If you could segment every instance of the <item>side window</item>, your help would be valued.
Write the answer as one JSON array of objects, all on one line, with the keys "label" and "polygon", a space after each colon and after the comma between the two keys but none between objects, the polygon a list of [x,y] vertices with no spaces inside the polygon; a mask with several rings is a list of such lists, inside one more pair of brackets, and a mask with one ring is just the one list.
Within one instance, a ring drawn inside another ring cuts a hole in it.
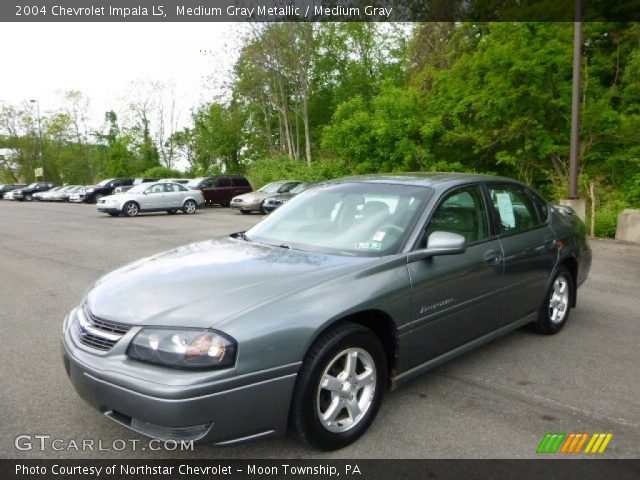
[{"label": "side window", "polygon": [[286,183],[283,185],[278,189],[278,193],[285,193],[289,192],[292,189],[296,187],[299,183],[297,182],[288,182],[290,183]]},{"label": "side window", "polygon": [[151,193],[163,193],[165,192],[165,188],[164,184],[154,184],[147,190]]},{"label": "side window", "polygon": [[548,205],[546,201],[542,197],[535,193],[533,193],[533,199],[537,209],[538,209],[539,215],[543,223],[547,221],[548,215]]},{"label": "side window", "polygon": [[216,186],[219,187],[228,187],[230,186],[230,182],[228,178],[224,177],[221,177],[217,179]]},{"label": "side window", "polygon": [[170,192],[182,192],[187,190],[179,184],[167,184],[167,190]]},{"label": "side window", "polygon": [[206,180],[203,185],[206,188],[215,188],[216,184],[216,180],[214,179],[208,179],[210,180]]},{"label": "side window", "polygon": [[233,180],[234,185],[237,186],[246,187],[250,186],[249,182],[244,178],[240,177],[234,177]]},{"label": "side window", "polygon": [[490,236],[482,192],[479,186],[472,186],[463,188],[450,193],[438,207],[436,211],[432,216],[426,229],[426,238],[435,231],[443,231],[455,233],[464,236],[468,244],[480,241]]},{"label": "side window", "polygon": [[536,212],[532,199],[524,188],[515,184],[513,185],[490,185],[488,186],[493,205],[500,221],[500,234],[515,233],[534,228],[540,224]]}]

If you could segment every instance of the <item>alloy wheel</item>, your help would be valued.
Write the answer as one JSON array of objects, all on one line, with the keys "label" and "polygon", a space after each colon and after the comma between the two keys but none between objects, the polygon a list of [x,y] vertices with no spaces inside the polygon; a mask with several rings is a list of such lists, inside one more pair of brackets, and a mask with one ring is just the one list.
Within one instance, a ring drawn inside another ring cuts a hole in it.
[{"label": "alloy wheel", "polygon": [[132,203],[128,203],[125,207],[125,211],[126,215],[132,217],[137,215],[139,210],[137,205],[135,203],[131,202]]},{"label": "alloy wheel", "polygon": [[549,301],[549,318],[554,323],[561,323],[565,318],[568,311],[569,303],[569,281],[565,276],[560,275],[554,281]]},{"label": "alloy wheel", "polygon": [[321,424],[329,431],[339,433],[347,431],[354,427],[364,419],[371,407],[375,392],[377,375],[375,363],[371,355],[366,351],[360,348],[349,348],[340,352],[331,360],[321,376],[317,394],[316,409]]},{"label": "alloy wheel", "polygon": [[185,213],[190,214],[191,214],[195,213],[196,209],[196,205],[195,202],[191,201],[187,201],[184,206]]}]

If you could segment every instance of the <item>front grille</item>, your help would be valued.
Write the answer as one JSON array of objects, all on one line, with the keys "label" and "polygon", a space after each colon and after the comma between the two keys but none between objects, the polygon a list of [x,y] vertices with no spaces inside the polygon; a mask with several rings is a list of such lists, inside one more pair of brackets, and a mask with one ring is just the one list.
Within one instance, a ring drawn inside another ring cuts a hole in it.
[{"label": "front grille", "polygon": [[78,328],[79,338],[82,344],[99,350],[106,351],[111,349],[129,330],[130,326],[123,324],[99,318],[93,315],[86,306],[82,310],[78,312]]}]

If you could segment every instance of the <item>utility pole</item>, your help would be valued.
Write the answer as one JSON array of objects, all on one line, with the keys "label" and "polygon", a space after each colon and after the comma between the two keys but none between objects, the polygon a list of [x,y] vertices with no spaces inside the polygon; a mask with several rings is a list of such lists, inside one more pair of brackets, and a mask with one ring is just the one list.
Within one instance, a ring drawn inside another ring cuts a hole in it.
[{"label": "utility pole", "polygon": [[573,59],[573,70],[571,118],[570,149],[568,199],[564,199],[560,201],[561,204],[569,206],[573,208],[578,216],[584,221],[586,217],[586,207],[585,200],[579,198],[578,193],[579,153],[580,113],[580,89],[581,67],[582,45],[582,11],[583,7],[582,0],[575,0]]},{"label": "utility pole", "polygon": [[574,28],[573,61],[572,107],[571,128],[570,153],[569,184],[569,199],[578,199],[578,193],[579,147],[580,117],[580,90],[582,39],[582,0],[576,0],[576,6]]},{"label": "utility pole", "polygon": [[39,152],[40,162],[43,174],[42,173],[42,178],[44,181],[44,165],[43,142],[41,125],[41,121],[39,103],[36,99],[31,99],[30,102],[36,105],[37,111],[38,132],[39,138]]}]

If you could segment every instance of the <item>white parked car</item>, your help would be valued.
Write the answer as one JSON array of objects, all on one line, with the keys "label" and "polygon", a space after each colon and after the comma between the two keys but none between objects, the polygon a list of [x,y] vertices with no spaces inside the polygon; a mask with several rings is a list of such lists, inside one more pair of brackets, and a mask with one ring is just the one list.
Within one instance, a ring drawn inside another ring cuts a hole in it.
[{"label": "white parked car", "polygon": [[201,192],[196,190],[191,190],[180,184],[161,181],[163,182],[145,183],[135,186],[126,192],[107,196],[100,199],[97,204],[98,211],[114,216],[124,215],[132,217],[141,212],[165,211],[169,214],[173,214],[180,210],[187,214],[195,214],[198,206],[205,202]]}]

